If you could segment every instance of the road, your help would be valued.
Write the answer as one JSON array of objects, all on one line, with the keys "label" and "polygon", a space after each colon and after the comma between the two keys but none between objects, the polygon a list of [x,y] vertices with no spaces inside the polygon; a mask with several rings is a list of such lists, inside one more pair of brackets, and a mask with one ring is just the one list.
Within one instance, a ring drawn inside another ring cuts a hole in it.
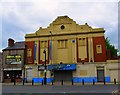
[{"label": "road", "polygon": [[[9,85],[3,85],[2,88],[2,92],[3,94],[1,95],[35,95],[39,93],[39,95],[53,95],[57,93],[60,95],[64,95],[62,94],[69,95],[83,95],[81,94],[86,95],[84,94],[89,95],[87,94],[92,95],[90,94],[95,95],[107,95],[107,93],[110,93],[110,95],[113,91],[118,90],[118,85],[87,85],[81,86],[83,85],[79,86],[74,85],[72,86],[64,86],[66,85],[60,86],[44,85],[45,86],[38,85],[34,86],[28,85],[21,86],[23,85],[16,86],[12,85],[7,86]],[[18,93],[20,94],[15,94]]]}]

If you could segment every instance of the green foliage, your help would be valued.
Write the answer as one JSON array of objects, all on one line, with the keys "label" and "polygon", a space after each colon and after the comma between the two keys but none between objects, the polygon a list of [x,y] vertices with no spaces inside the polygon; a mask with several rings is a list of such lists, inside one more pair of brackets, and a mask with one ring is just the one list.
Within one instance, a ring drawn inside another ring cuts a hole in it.
[{"label": "green foliage", "polygon": [[117,56],[117,52],[120,50],[116,49],[114,45],[111,45],[110,40],[109,41],[108,37],[105,39],[106,43],[106,49],[111,51],[112,56]]}]

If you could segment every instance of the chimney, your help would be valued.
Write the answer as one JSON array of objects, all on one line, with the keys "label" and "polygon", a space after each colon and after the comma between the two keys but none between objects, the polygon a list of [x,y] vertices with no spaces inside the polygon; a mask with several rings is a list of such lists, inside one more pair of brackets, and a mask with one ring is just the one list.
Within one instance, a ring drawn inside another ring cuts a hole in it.
[{"label": "chimney", "polygon": [[10,38],[8,40],[8,46],[13,46],[14,44],[14,40]]}]

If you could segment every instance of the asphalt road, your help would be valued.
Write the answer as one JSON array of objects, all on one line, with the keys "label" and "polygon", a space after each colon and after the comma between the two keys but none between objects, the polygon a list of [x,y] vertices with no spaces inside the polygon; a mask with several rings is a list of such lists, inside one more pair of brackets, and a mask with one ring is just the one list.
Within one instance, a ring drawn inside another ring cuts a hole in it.
[{"label": "asphalt road", "polygon": [[[7,86],[9,85],[5,85],[3,86],[2,87],[2,92],[3,94],[1,95],[37,95],[35,94],[40,95],[57,95],[55,94],[61,95],[65,94],[66,95],[74,95],[72,94],[77,95],[112,95],[111,93],[116,90],[118,90],[118,87],[120,86],[116,85],[94,85],[74,86],[76,85],[70,86],[54,86],[50,85],[52,86],[48,85],[40,86],[39,85],[33,86],[26,85],[22,86],[22,85],[17,86],[11,85]],[[107,94],[108,93],[110,94]]]}]

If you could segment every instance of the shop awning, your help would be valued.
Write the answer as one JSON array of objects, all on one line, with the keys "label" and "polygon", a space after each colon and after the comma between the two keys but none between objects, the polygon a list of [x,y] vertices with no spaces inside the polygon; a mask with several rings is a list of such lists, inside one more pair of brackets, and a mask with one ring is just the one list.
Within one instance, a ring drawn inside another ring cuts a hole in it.
[{"label": "shop awning", "polygon": [[76,64],[51,64],[53,65],[48,65],[48,70],[76,70]]}]

